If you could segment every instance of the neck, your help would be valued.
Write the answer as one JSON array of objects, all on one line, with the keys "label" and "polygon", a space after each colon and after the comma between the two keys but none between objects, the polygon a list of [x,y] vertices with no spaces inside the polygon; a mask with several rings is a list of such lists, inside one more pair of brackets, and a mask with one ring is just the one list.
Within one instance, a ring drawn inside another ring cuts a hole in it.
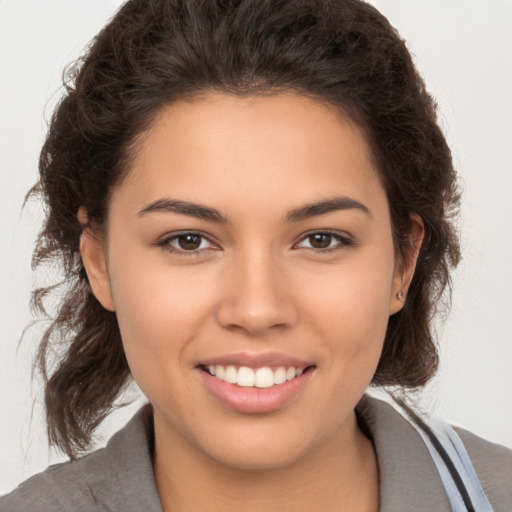
[{"label": "neck", "polygon": [[332,436],[305,456],[284,467],[268,469],[237,469],[218,462],[177,437],[162,430],[155,424],[155,478],[164,512],[204,512],[214,510],[218,512],[237,510],[255,512],[281,512],[285,511],[304,512],[314,510],[332,511],[375,512],[378,508],[378,468],[373,445],[359,429],[354,414]]}]

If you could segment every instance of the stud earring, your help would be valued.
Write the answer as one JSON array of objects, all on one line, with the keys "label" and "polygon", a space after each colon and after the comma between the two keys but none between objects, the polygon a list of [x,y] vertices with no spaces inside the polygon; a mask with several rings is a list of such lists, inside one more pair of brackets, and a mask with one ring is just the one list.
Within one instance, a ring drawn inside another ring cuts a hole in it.
[{"label": "stud earring", "polygon": [[403,298],[403,293],[404,292],[400,291],[396,294],[396,298],[399,300],[402,300]]}]

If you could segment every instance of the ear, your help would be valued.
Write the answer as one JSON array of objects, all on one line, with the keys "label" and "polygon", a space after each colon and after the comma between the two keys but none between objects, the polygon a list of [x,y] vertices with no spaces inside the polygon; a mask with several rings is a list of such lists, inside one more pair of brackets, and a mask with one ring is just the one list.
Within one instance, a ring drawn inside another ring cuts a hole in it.
[{"label": "ear", "polygon": [[89,226],[87,213],[82,206],[78,213],[78,219],[82,227],[82,232],[79,247],[82,260],[94,295],[104,308],[110,311],[115,311],[115,307],[111,291],[110,281],[108,273],[103,240],[98,237]]},{"label": "ear", "polygon": [[392,294],[390,302],[390,315],[391,315],[401,310],[405,302],[409,287],[413,277],[419,253],[424,237],[425,232],[424,228],[424,224],[420,216],[415,213],[410,213],[410,220],[411,225],[410,230],[410,245],[404,258],[398,257],[395,267],[395,271],[393,279]]}]

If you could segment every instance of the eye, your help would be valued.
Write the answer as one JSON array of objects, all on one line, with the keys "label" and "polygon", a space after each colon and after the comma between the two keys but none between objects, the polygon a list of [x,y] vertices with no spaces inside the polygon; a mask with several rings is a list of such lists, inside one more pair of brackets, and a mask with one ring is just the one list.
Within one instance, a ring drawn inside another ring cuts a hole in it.
[{"label": "eye", "polygon": [[316,232],[306,235],[297,246],[303,248],[309,249],[322,252],[329,252],[340,249],[344,247],[352,244],[351,239],[345,236],[339,234],[326,231],[327,232]]},{"label": "eye", "polygon": [[166,237],[157,244],[170,252],[186,256],[191,255],[196,255],[205,250],[218,248],[207,239],[203,234],[194,232],[182,232]]},{"label": "eye", "polygon": [[[200,255],[203,251],[207,251],[211,249],[219,249],[206,236],[201,233],[195,232],[181,232],[164,238],[157,244],[169,252],[185,256],[195,256]],[[351,239],[341,234],[325,231],[307,234],[297,245],[297,247],[319,252],[330,252],[335,251],[352,244]]]}]

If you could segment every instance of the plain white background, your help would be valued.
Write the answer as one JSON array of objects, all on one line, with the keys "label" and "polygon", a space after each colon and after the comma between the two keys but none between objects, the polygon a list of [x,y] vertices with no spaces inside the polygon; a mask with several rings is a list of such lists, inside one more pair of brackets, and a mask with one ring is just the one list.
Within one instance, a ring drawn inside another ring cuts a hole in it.
[{"label": "plain white background", "polygon": [[[424,408],[490,439],[512,447],[512,200],[512,66],[512,0],[372,0],[373,4],[386,14],[405,39],[440,106],[440,122],[451,146],[463,182],[464,204],[461,220],[464,260],[454,278],[453,308],[448,320],[440,331],[442,364],[440,374],[424,393]],[[28,308],[29,295],[33,282],[30,260],[35,236],[40,226],[41,213],[37,205],[30,205],[22,212],[23,196],[36,179],[38,154],[52,109],[60,96],[61,73],[65,65],[71,62],[122,2],[113,0],[0,0],[0,344],[0,494],[11,489],[21,481],[59,458],[46,445],[38,382],[30,383],[31,359],[40,329],[31,329],[18,349],[18,342],[25,326],[33,319]],[[102,430],[99,445],[126,421],[138,404],[113,415]]]}]

